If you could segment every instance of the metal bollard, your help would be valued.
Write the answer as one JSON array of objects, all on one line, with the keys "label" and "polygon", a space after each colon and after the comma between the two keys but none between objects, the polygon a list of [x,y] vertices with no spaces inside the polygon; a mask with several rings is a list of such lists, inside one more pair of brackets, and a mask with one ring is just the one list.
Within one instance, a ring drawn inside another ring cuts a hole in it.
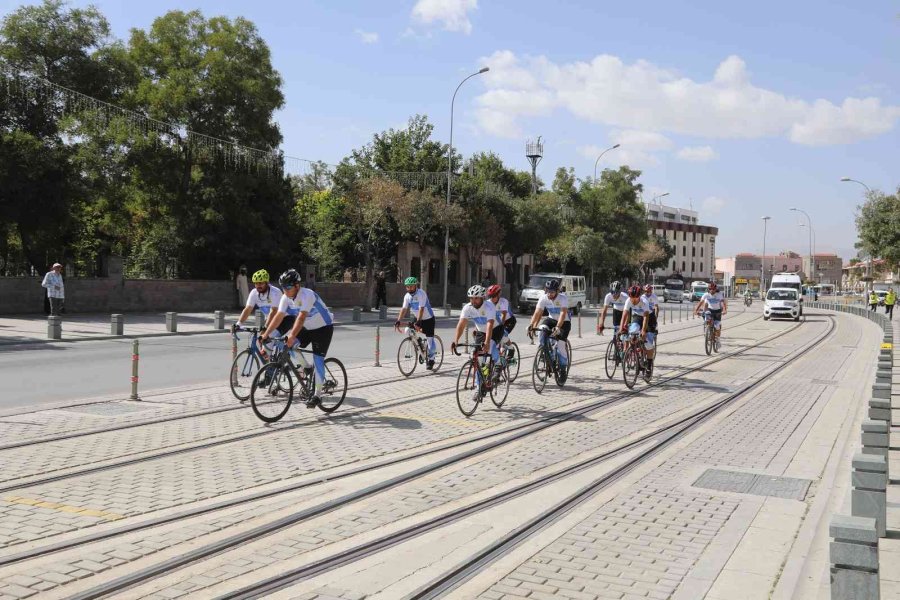
[{"label": "metal bollard", "polygon": [[166,312],[166,329],[168,332],[175,333],[177,332],[177,312]]},{"label": "metal bollard", "polygon": [[578,338],[582,338],[581,317],[581,311],[579,311],[577,317],[577,322],[578,332],[577,336]]},{"label": "metal bollard", "polygon": [[139,339],[133,339],[132,358],[131,394],[129,399],[136,401],[140,400],[138,395],[139,353]]},{"label": "metal bollard", "polygon": [[468,347],[469,341],[469,326],[467,322],[465,329],[465,345],[467,346],[466,351],[466,353],[470,353],[471,349],[471,348]]},{"label": "metal bollard", "polygon": [[876,530],[878,537],[886,537],[886,507],[887,465],[885,457],[869,454],[858,453],[853,456],[851,480],[853,488],[851,494],[852,516],[857,517],[866,517],[876,519]]},{"label": "metal bollard", "polygon": [[214,329],[221,330],[225,329],[225,312],[220,310],[214,312]]},{"label": "metal bollard", "polygon": [[601,329],[602,325],[601,318],[602,311],[599,311],[597,317],[596,333],[599,335],[601,334]]},{"label": "metal bollard", "polygon": [[380,324],[376,325],[375,346],[375,360],[374,367],[381,367],[380,358]]},{"label": "metal bollard", "polygon": [[361,308],[359,307],[353,307],[352,316],[352,320],[353,322],[357,322],[361,321]]},{"label": "metal bollard", "polygon": [[450,317],[452,316],[451,307],[450,305],[445,305],[444,308],[444,316],[446,317]]},{"label": "metal bollard", "polygon": [[386,320],[387,318],[387,307],[386,305],[383,305],[379,306],[379,319],[382,320]]},{"label": "metal bollard", "polygon": [[110,324],[110,335],[120,336],[124,334],[124,314],[112,314]]},{"label": "metal bollard", "polygon": [[48,339],[61,339],[62,327],[61,325],[62,321],[61,317],[57,316],[48,316],[48,328],[47,333]]},{"label": "metal bollard", "polygon": [[260,311],[258,309],[255,313],[255,327],[259,330],[263,330],[264,320],[264,314]]},{"label": "metal bollard", "polygon": [[237,369],[237,364],[234,362],[237,356],[237,338],[232,334],[232,361],[233,365],[232,370],[232,381],[236,381]]},{"label": "metal bollard", "polygon": [[830,544],[830,592],[832,600],[845,600],[849,598],[864,600],[878,600],[880,596],[878,541],[875,519],[842,515],[834,515],[830,521],[829,533],[832,540]]}]

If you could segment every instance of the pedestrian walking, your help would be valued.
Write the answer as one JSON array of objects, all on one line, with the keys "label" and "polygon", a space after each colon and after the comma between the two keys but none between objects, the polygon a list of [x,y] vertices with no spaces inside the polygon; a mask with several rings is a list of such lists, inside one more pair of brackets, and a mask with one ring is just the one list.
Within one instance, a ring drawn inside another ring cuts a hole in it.
[{"label": "pedestrian walking", "polygon": [[47,289],[47,294],[50,304],[50,316],[60,316],[63,308],[65,295],[64,292],[64,282],[61,274],[62,266],[60,263],[54,263],[50,271],[45,274],[41,286]]},{"label": "pedestrian walking", "polygon": [[878,299],[877,295],[873,289],[869,295],[869,310],[877,312]]},{"label": "pedestrian walking", "polygon": [[888,291],[885,297],[885,305],[886,313],[891,320],[894,306],[896,302],[896,294],[891,286]]},{"label": "pedestrian walking", "polygon": [[246,305],[247,300],[249,293],[249,285],[247,275],[247,270],[246,266],[241,266],[238,274],[235,280],[235,285],[238,297],[238,305],[242,307]]},{"label": "pedestrian walking", "polygon": [[316,289],[316,277],[314,272],[310,272],[307,277],[306,287],[314,292]]},{"label": "pedestrian walking", "polygon": [[386,292],[386,284],[384,271],[380,271],[376,277],[376,310],[383,304],[387,307]]}]

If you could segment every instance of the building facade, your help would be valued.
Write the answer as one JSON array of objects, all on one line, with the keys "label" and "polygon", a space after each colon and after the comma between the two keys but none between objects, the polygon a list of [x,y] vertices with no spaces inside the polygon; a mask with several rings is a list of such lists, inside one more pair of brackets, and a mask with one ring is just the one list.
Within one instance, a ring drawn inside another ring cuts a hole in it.
[{"label": "building facade", "polygon": [[732,257],[720,257],[715,260],[716,270],[723,272],[722,283],[738,293],[748,288],[752,291],[760,289],[760,281],[761,269],[765,267],[765,282],[771,281],[772,274],[784,272],[791,272],[800,274],[801,278],[805,278],[803,267],[803,258],[795,252],[787,250],[775,255],[767,255],[763,256],[750,253],[740,253]]},{"label": "building facade", "polygon": [[671,276],[680,276],[688,283],[695,280],[708,280],[714,276],[715,266],[715,242],[718,231],[716,227],[699,224],[699,217],[696,211],[656,204],[647,204],[647,217],[649,232],[662,237],[674,248],[675,254],[664,268],[656,269],[653,273],[654,280],[662,281]]},{"label": "building facade", "polygon": [[804,273],[809,273],[811,277],[816,283],[829,284],[840,286],[842,279],[842,259],[835,254],[822,253],[824,254],[814,254],[814,260],[811,266],[809,256],[803,257],[803,265],[802,269]]}]

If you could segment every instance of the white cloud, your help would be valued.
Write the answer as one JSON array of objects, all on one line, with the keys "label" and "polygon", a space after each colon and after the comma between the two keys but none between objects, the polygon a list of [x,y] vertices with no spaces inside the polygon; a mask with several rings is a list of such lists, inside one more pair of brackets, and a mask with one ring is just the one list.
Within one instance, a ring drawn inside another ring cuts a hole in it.
[{"label": "white cloud", "polygon": [[471,33],[472,25],[468,13],[477,9],[477,0],[418,0],[412,10],[412,19],[427,26],[439,22],[446,31],[461,32],[467,34]]},{"label": "white cloud", "polygon": [[[653,154],[640,148],[627,148],[623,147],[605,154],[598,167],[598,175],[605,168],[616,168],[620,165],[628,165],[629,167],[641,169],[658,166],[661,161]],[[577,147],[578,152],[583,156],[595,162],[600,155],[608,147],[602,147],[594,145],[587,145]]]},{"label": "white cloud", "polygon": [[355,33],[364,44],[373,44],[379,42],[379,34],[376,32],[369,32],[359,29],[355,29]]},{"label": "white cloud", "polygon": [[665,136],[657,132],[638,130],[616,130],[610,133],[610,139],[614,142],[623,146],[622,150],[633,149],[652,151],[670,150],[673,146],[673,142]]},{"label": "white cloud", "polygon": [[676,154],[679,159],[697,162],[707,162],[719,157],[712,147],[708,146],[699,146],[697,147],[683,147]]},{"label": "white cloud", "polygon": [[719,213],[724,208],[727,203],[725,199],[719,197],[711,196],[703,200],[701,211],[705,214],[714,215]]},{"label": "white cloud", "polygon": [[823,99],[810,101],[787,97],[779,92],[752,85],[744,60],[732,55],[721,62],[709,81],[696,81],[643,60],[627,64],[616,56],[600,55],[587,62],[555,63],[544,57],[519,57],[509,51],[499,51],[481,60],[492,69],[483,79],[488,90],[477,99],[479,118],[484,129],[493,131],[487,121],[501,114],[504,121],[503,131],[518,132],[517,118],[544,115],[562,109],[583,120],[629,130],[669,132],[716,139],[784,137],[801,144],[820,145],[854,142],[891,131],[900,117],[900,106],[883,105],[878,98],[846,98],[839,105]]}]

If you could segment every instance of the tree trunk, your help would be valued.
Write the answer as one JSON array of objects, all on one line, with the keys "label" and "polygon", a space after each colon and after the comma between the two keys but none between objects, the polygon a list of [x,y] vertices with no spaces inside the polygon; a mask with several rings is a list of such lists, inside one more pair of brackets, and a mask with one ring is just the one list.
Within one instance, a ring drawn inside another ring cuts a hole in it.
[{"label": "tree trunk", "polygon": [[420,253],[420,284],[422,289],[427,292],[427,277],[429,274],[429,262],[426,257],[427,251],[427,244],[419,241],[418,246]]},{"label": "tree trunk", "polygon": [[374,259],[371,247],[367,245],[364,253],[365,259],[365,291],[363,305],[363,311],[367,312],[371,312],[374,298],[375,287],[374,272]]},{"label": "tree trunk", "polygon": [[518,262],[521,255],[512,254],[512,275],[510,283],[510,301],[514,311],[517,307],[519,294],[519,277]]}]

